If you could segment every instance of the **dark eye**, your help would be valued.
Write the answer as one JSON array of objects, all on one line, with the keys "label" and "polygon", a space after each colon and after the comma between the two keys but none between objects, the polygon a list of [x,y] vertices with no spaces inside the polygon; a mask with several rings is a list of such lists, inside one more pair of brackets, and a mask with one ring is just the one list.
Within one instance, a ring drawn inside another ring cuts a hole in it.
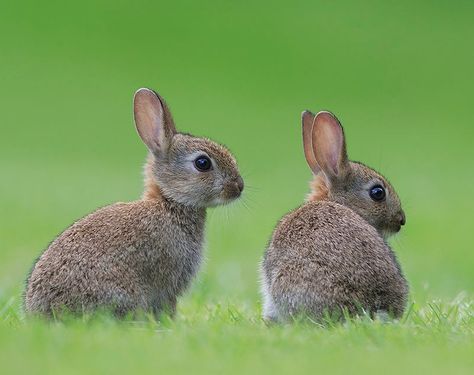
[{"label": "dark eye", "polygon": [[386,194],[385,190],[382,186],[378,185],[374,185],[370,190],[369,194],[371,198],[375,201],[381,201],[385,199]]},{"label": "dark eye", "polygon": [[195,159],[194,164],[197,170],[202,171],[207,171],[211,169],[212,165],[212,163],[208,156],[202,155]]}]

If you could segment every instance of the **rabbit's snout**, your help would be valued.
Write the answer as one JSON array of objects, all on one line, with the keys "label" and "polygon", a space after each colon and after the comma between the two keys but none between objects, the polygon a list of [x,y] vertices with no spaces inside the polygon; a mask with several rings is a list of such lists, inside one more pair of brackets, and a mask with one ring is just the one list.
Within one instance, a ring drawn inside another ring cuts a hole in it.
[{"label": "rabbit's snout", "polygon": [[243,179],[239,176],[237,176],[237,177],[230,180],[224,185],[223,194],[224,198],[227,199],[234,199],[239,198],[244,188],[244,183]]},{"label": "rabbit's snout", "polygon": [[404,211],[402,210],[398,212],[393,219],[393,231],[396,233],[400,231],[402,226],[405,225],[406,221],[406,217]]},{"label": "rabbit's snout", "polygon": [[405,214],[403,210],[401,210],[398,215],[399,222],[401,226],[405,225],[406,223],[406,218]]},{"label": "rabbit's snout", "polygon": [[243,180],[239,175],[236,180],[236,183],[238,188],[240,192],[241,194],[244,188],[244,182]]}]

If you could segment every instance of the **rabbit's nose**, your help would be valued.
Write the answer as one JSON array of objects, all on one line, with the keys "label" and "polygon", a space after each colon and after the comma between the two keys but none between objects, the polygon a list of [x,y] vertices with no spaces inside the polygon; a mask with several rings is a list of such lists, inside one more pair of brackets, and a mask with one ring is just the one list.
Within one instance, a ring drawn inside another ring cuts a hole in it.
[{"label": "rabbit's nose", "polygon": [[236,183],[238,188],[240,192],[242,192],[244,188],[244,182],[243,180],[239,175],[236,180]]},{"label": "rabbit's nose", "polygon": [[406,221],[406,217],[404,211],[402,211],[404,210],[400,211],[399,215],[400,225],[405,225]]}]

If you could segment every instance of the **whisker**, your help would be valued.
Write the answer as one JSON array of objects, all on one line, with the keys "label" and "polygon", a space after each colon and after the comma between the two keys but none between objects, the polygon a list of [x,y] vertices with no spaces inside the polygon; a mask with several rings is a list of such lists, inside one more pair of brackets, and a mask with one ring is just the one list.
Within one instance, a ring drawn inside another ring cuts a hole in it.
[{"label": "whisker", "polygon": [[255,200],[248,196],[244,196],[241,200],[243,202],[250,208],[260,207],[259,206],[259,202]]},{"label": "whisker", "polygon": [[251,213],[252,211],[250,207],[248,205],[245,200],[241,200],[239,203],[239,205],[244,207],[247,211]]},{"label": "whisker", "polygon": [[246,190],[255,191],[253,192],[257,191],[260,191],[260,188],[255,186],[246,184],[245,187]]}]

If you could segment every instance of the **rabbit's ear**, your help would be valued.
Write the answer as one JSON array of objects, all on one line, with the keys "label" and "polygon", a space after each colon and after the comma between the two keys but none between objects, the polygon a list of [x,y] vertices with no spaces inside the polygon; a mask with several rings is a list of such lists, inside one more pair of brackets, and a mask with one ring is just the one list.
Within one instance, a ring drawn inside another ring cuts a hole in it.
[{"label": "rabbit's ear", "polygon": [[349,163],[347,155],[343,129],[339,121],[332,113],[325,111],[320,111],[315,117],[312,132],[312,141],[313,151],[318,164],[325,174],[331,179],[338,179],[343,178],[349,170]]},{"label": "rabbit's ear", "polygon": [[134,115],[136,128],[141,138],[151,152],[157,155],[166,153],[173,137],[176,131],[171,115],[163,99],[152,90],[145,88],[141,88],[135,93],[134,100]]},{"label": "rabbit's ear", "polygon": [[321,169],[318,164],[313,151],[312,138],[312,131],[315,115],[311,112],[306,110],[301,114],[302,122],[302,127],[303,145],[305,157],[308,164],[310,168],[314,174],[318,174]]}]

